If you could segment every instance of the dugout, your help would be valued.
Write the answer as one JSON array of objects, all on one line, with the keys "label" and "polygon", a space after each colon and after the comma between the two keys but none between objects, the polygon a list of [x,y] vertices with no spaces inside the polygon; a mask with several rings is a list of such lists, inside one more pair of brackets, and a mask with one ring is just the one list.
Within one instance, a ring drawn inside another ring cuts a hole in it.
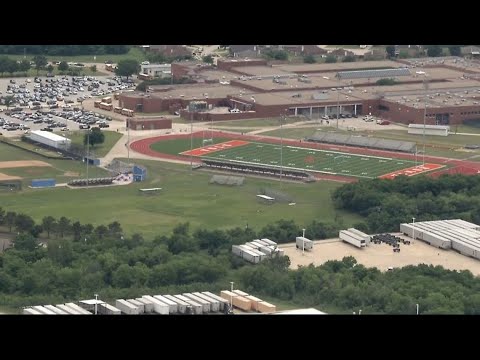
[{"label": "dugout", "polygon": [[147,180],[146,179],[147,173],[147,169],[144,167],[138,165],[134,165],[133,168],[133,179],[135,182],[139,182]]},{"label": "dugout", "polygon": [[84,163],[88,161],[89,166],[90,165],[99,166],[100,164],[100,159],[96,158],[88,157],[84,156],[86,157],[83,157],[83,161]]},{"label": "dugout", "polygon": [[16,180],[10,179],[12,180],[0,180],[0,191],[18,191],[22,189],[22,184],[21,180]]}]

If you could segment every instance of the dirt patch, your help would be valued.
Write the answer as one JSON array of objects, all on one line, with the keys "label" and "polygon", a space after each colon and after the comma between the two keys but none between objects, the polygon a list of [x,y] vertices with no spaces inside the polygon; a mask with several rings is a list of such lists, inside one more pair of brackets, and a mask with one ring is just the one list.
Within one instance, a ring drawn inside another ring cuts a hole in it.
[{"label": "dirt patch", "polygon": [[9,168],[30,167],[45,167],[49,166],[50,167],[51,165],[47,163],[42,161],[32,160],[27,160],[25,161],[6,161],[0,162],[0,168]]},{"label": "dirt patch", "polygon": [[[322,264],[329,260],[340,260],[346,256],[353,256],[361,264],[367,267],[377,267],[380,271],[385,271],[390,267],[401,267],[409,265],[427,264],[440,265],[447,269],[454,270],[469,270],[475,275],[480,275],[480,261],[460,254],[452,250],[445,250],[436,248],[425,243],[419,240],[415,240],[411,245],[401,245],[399,253],[394,253],[391,247],[383,243],[378,245],[374,244],[362,249],[357,248],[341,241],[315,241],[313,251],[306,251],[302,256],[302,250],[297,250],[294,244],[286,244],[278,246],[284,249],[285,255],[289,256],[291,263],[291,268],[295,269],[300,265],[305,266],[312,263],[317,266]],[[394,234],[406,239],[410,239],[402,235]]]},{"label": "dirt patch", "polygon": [[70,177],[76,177],[80,175],[79,173],[70,171],[65,171],[67,172],[64,172],[63,176]]},{"label": "dirt patch", "polygon": [[1,173],[0,174],[0,180],[20,180],[23,178],[16,176],[12,176]]}]

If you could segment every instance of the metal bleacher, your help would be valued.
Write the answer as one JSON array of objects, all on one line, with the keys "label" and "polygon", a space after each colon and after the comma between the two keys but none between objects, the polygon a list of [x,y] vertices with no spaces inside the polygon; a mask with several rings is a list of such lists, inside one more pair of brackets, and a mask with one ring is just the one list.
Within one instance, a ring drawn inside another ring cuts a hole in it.
[{"label": "metal bleacher", "polygon": [[403,152],[414,153],[416,148],[416,143],[410,142],[379,138],[359,136],[320,132],[316,132],[315,134],[305,139],[306,141],[351,146],[362,147],[374,149],[397,151]]}]

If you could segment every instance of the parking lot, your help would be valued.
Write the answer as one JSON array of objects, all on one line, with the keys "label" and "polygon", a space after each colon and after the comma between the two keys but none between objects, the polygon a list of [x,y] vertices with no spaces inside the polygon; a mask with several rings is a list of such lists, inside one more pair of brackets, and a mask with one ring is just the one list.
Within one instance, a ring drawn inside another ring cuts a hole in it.
[{"label": "parking lot", "polygon": [[0,104],[0,133],[5,136],[12,137],[19,136],[32,130],[60,131],[72,131],[95,126],[107,128],[112,118],[96,112],[83,110],[82,102],[108,96],[112,97],[115,93],[134,88],[135,84],[126,80],[128,79],[112,76],[87,77],[58,76],[52,77],[0,79],[0,97],[13,96],[16,101],[7,107],[4,103]]}]

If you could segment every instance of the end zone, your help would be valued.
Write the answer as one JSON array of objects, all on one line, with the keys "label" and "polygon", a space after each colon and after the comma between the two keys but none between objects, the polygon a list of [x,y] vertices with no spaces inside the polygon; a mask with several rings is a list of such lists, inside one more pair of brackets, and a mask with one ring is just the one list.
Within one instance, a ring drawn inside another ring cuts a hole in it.
[{"label": "end zone", "polygon": [[198,148],[180,153],[180,155],[181,155],[204,156],[214,152],[228,149],[238,147],[245,145],[250,143],[248,141],[238,140],[232,140],[225,142]]},{"label": "end zone", "polygon": [[381,179],[393,179],[399,175],[412,176],[445,167],[445,165],[427,163],[423,165],[419,165],[412,167],[392,172],[378,177]]}]

